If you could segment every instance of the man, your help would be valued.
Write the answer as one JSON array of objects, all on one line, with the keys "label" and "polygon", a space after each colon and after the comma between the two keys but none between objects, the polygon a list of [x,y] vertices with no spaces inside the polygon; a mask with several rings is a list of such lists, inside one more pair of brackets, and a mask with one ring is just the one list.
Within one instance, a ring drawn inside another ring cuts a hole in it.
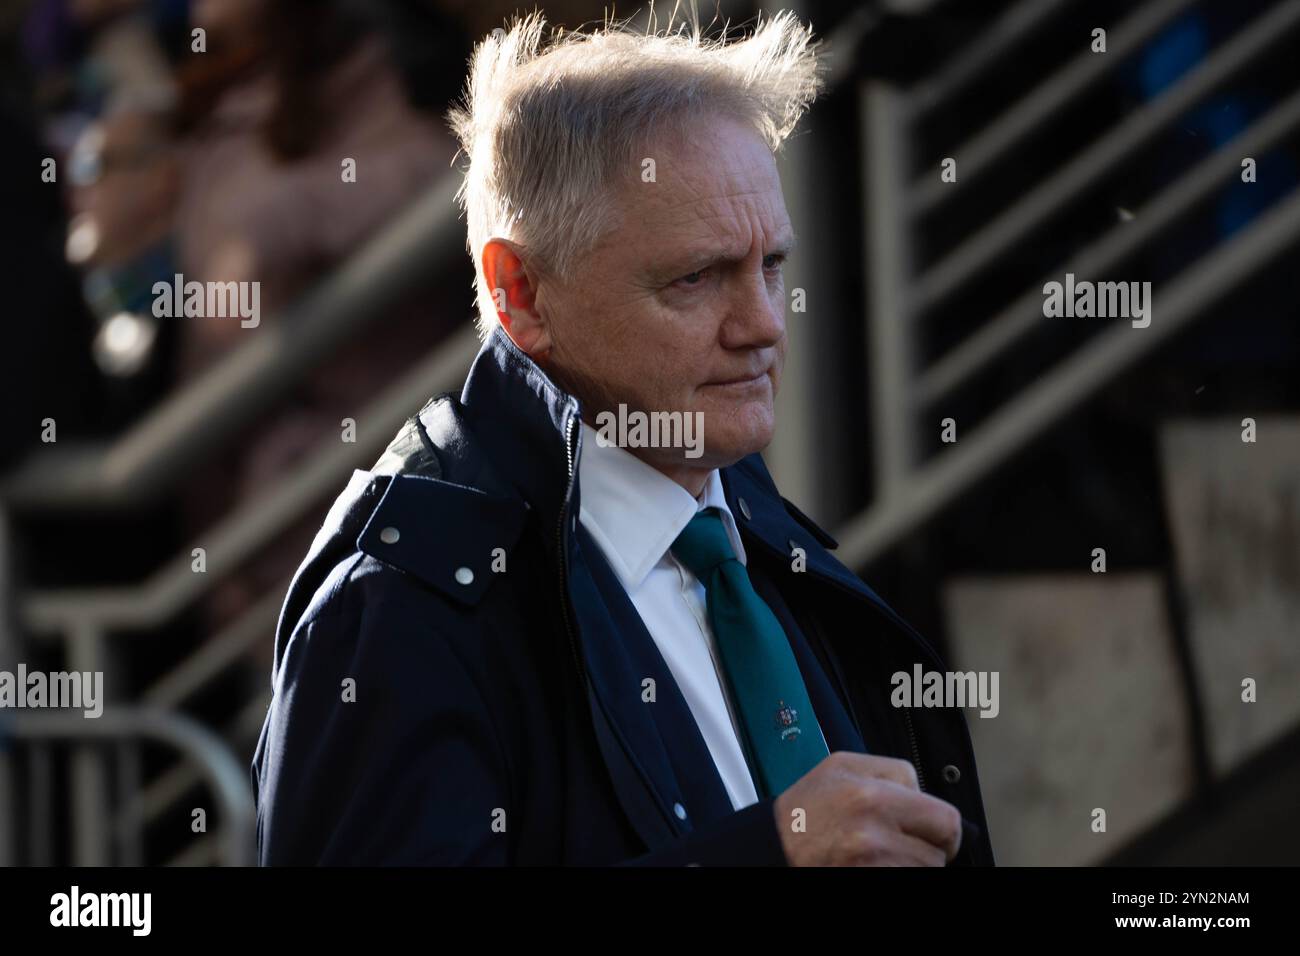
[{"label": "man", "polygon": [[[254,759],[262,863],[943,865],[992,863],[973,754],[961,711],[892,708],[890,675],[944,666],[931,647],[826,550],[835,542],[779,495],[758,454],[769,442],[786,343],[781,265],[794,240],[772,156],[818,89],[808,32],[783,14],[727,47],[691,35],[639,36],[613,28],[541,45],[542,21],[533,16],[477,49],[466,104],[451,115],[469,160],[464,193],[485,341],[460,396],[435,398],[408,423],[372,471],[354,473],[293,583],[278,626],[273,700]],[[703,442],[611,444],[610,416],[640,414],[700,423]]]}]

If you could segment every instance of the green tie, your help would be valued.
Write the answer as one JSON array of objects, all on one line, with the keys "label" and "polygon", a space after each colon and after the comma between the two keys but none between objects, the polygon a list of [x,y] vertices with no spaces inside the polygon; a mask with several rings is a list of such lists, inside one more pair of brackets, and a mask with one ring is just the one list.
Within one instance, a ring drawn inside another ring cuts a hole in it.
[{"label": "green tie", "polygon": [[828,754],[790,644],[776,616],[754,591],[745,567],[735,558],[720,512],[712,507],[697,514],[674,542],[671,551],[706,588],[708,614],[724,675],[740,725],[740,737],[761,799],[782,793]]}]

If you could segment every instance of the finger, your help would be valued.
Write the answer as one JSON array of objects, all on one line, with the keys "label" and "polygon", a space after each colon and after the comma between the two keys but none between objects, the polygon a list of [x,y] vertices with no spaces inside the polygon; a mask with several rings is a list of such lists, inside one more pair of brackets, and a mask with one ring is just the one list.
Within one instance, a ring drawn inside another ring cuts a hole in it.
[{"label": "finger", "polygon": [[952,804],[925,793],[904,793],[898,801],[897,818],[902,831],[919,838],[943,850],[948,860],[953,859],[959,851],[962,835],[960,814]]},{"label": "finger", "polygon": [[899,867],[942,867],[946,863],[943,851],[934,845],[884,824],[869,828],[864,835],[863,851],[853,865],[860,866]]},{"label": "finger", "polygon": [[909,761],[896,758],[871,755],[863,755],[863,761],[858,768],[863,773],[874,778],[887,780],[913,791],[920,792],[919,784],[915,768]]},{"label": "finger", "polygon": [[900,831],[896,834],[897,838],[895,853],[900,862],[896,865],[931,867],[943,867],[947,861],[944,850],[924,840]]}]

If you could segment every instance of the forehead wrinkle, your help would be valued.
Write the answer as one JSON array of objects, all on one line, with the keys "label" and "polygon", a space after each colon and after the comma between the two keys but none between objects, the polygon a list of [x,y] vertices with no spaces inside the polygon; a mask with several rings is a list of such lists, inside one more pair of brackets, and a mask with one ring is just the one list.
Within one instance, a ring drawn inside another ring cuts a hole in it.
[{"label": "forehead wrinkle", "polygon": [[[774,202],[735,202],[731,200],[763,199],[772,195],[765,189],[756,188],[735,191],[703,200],[681,200],[662,206],[641,219],[645,224],[657,229],[693,231],[692,226],[706,227],[712,238],[728,242],[728,234],[739,232],[737,226],[752,235],[754,223],[763,223],[763,231],[779,235],[790,231],[788,218]],[[685,209],[687,214],[679,214]],[[771,229],[764,228],[770,224]]]}]

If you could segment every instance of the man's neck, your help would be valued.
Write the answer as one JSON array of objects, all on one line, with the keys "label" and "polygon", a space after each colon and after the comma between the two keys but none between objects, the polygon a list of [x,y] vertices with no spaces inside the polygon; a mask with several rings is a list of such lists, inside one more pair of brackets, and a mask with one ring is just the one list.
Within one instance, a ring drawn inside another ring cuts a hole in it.
[{"label": "man's neck", "polygon": [[663,466],[658,463],[642,458],[646,463],[687,490],[690,494],[698,500],[703,493],[710,471],[682,466]]},{"label": "man's neck", "polygon": [[[620,447],[647,465],[670,479],[682,487],[697,499],[701,497],[713,468],[687,464],[683,462],[656,460],[652,453],[657,449],[625,446]],[[584,414],[583,422],[594,431],[599,431],[599,427]]]}]

